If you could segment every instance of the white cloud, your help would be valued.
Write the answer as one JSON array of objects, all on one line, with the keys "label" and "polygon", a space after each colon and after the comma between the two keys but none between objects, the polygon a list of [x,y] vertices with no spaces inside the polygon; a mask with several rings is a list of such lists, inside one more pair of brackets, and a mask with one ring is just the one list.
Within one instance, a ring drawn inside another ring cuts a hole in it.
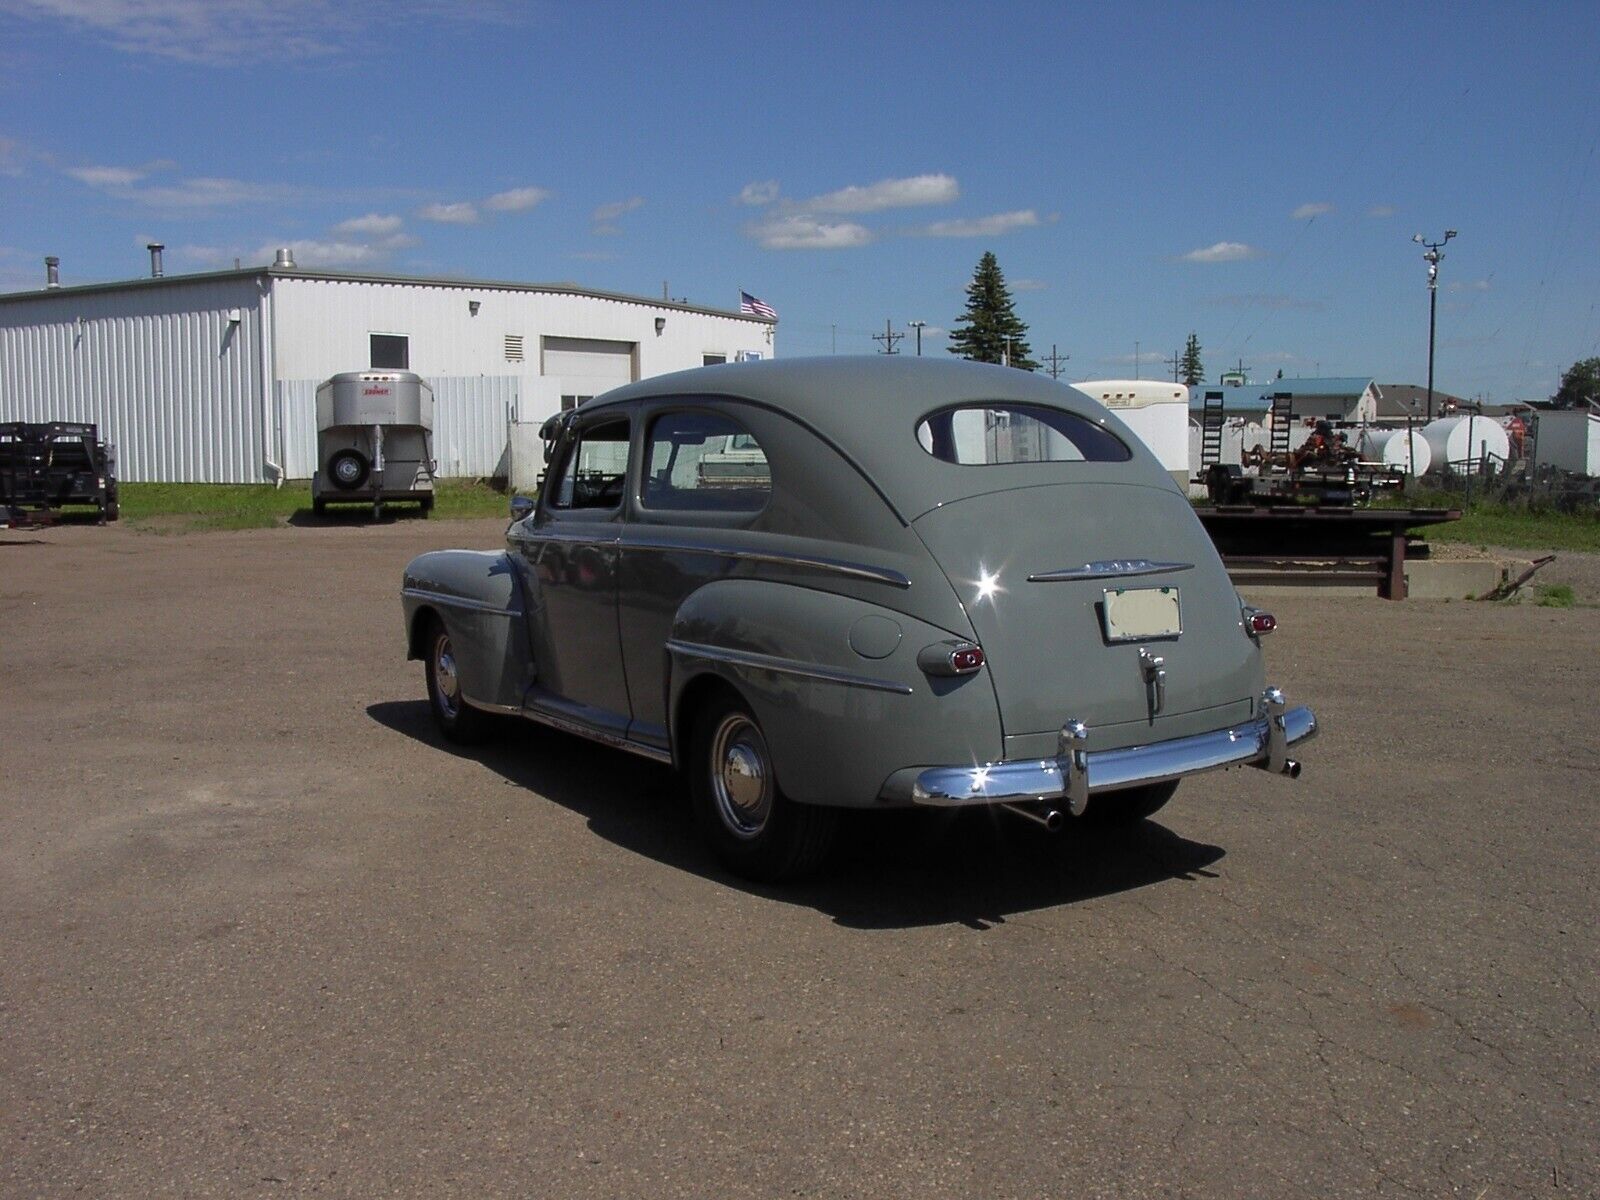
[{"label": "white cloud", "polygon": [[[270,57],[276,61],[323,58],[370,49],[374,20],[363,6],[330,4],[323,0],[5,0],[4,9],[16,16],[65,25],[96,36],[123,52],[209,65],[220,65]],[[428,0],[412,0],[392,5],[383,15],[385,24],[394,28],[426,20],[479,24],[508,24],[518,19],[518,7],[509,0],[476,0],[472,5],[447,5]]]},{"label": "white cloud", "polygon": [[617,220],[624,215],[641,207],[644,203],[643,198],[636,196],[629,199],[600,206],[595,209],[592,215],[592,221],[598,224],[608,224]]},{"label": "white cloud", "polygon": [[[550,197],[551,193],[543,188],[530,186],[510,190],[494,194],[483,201],[484,208],[499,212],[520,212],[529,210]],[[453,208],[459,206],[443,206]],[[472,220],[476,220],[475,213]]]},{"label": "white cloud", "polygon": [[366,215],[341,222],[334,227],[334,233],[344,235],[391,235],[399,232],[403,225],[403,219],[396,215],[386,215],[371,213]]},{"label": "white cloud", "polygon": [[112,188],[127,187],[146,177],[148,172],[142,169],[111,166],[89,166],[77,168],[67,168],[65,174],[91,187],[100,188]]},{"label": "white cloud", "polygon": [[1017,292],[1036,292],[1048,290],[1050,286],[1046,281],[1025,278],[1007,281],[1010,289]]},{"label": "white cloud", "polygon": [[1291,219],[1296,221],[1309,219],[1332,212],[1334,207],[1330,202],[1313,202],[1303,204],[1296,208],[1291,215]]},{"label": "white cloud", "polygon": [[932,223],[916,231],[926,236],[959,238],[999,236],[1020,229],[1038,227],[1043,223],[1036,212],[1030,209],[975,218],[957,219]]},{"label": "white cloud", "polygon": [[1397,210],[1394,206],[1385,204],[1378,204],[1370,207],[1366,212],[1369,217],[1381,219],[1391,217],[1395,215]]},{"label": "white cloud", "polygon": [[742,190],[737,198],[738,203],[749,206],[764,206],[775,201],[779,194],[779,183],[775,180],[748,183]]},{"label": "white cloud", "polygon": [[476,224],[479,219],[478,209],[472,202],[455,202],[453,203],[434,203],[423,207],[418,214],[423,219],[440,223],[463,225]]},{"label": "white cloud", "polygon": [[850,186],[803,201],[799,207],[805,211],[832,213],[870,213],[895,208],[945,204],[954,201],[961,193],[955,177],[943,174],[925,174],[912,177],[882,180],[867,186]]},{"label": "white cloud", "polygon": [[1446,290],[1454,292],[1467,291],[1485,292],[1491,290],[1491,284],[1488,278],[1469,281],[1454,281],[1446,285]]},{"label": "white cloud", "polygon": [[296,264],[301,267],[344,267],[370,265],[382,258],[385,252],[382,248],[368,243],[339,241],[324,241],[295,239],[289,242],[274,243],[257,249],[253,254],[256,261],[273,262],[278,246],[288,244],[292,249]]},{"label": "white cloud", "polygon": [[860,247],[871,243],[873,236],[870,230],[853,222],[824,222],[803,214],[776,217],[752,227],[749,231],[763,247],[770,249],[835,249]]},{"label": "white cloud", "polygon": [[1261,257],[1262,251],[1243,243],[1222,241],[1206,247],[1193,250],[1181,256],[1183,261],[1207,264],[1233,262]]},{"label": "white cloud", "polygon": [[196,177],[178,181],[174,184],[145,187],[110,187],[106,189],[113,195],[153,207],[194,209],[232,207],[251,204],[283,203],[295,197],[292,189],[279,185],[259,184],[230,178]]},{"label": "white cloud", "polygon": [[1220,306],[1234,308],[1259,308],[1271,311],[1322,311],[1325,307],[1324,302],[1317,299],[1280,294],[1257,293],[1253,294],[1230,294],[1211,297],[1209,302]]}]

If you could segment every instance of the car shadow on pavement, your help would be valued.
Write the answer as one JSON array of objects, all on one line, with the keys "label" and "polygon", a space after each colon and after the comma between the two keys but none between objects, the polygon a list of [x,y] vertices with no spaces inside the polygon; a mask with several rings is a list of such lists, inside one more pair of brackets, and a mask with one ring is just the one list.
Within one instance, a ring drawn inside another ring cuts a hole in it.
[{"label": "car shadow on pavement", "polygon": [[376,702],[365,710],[375,722],[444,752],[478,761],[515,785],[582,815],[595,834],[628,851],[773,901],[815,908],[845,927],[887,929],[946,924],[986,930],[1015,914],[1079,902],[1160,883],[1214,878],[1211,868],[1226,853],[1222,848],[1186,839],[1152,820],[1116,833],[1050,835],[1017,818],[991,810],[854,812],[846,814],[838,851],[818,877],[780,885],[753,884],[723,871],[699,839],[677,775],[664,766],[566,734],[507,717],[506,736],[476,747],[454,747],[437,734],[425,700]]}]

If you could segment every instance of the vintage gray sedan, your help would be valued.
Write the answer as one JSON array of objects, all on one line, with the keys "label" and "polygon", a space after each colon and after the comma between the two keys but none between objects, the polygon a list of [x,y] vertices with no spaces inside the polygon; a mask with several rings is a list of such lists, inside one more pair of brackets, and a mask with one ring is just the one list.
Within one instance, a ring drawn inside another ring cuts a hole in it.
[{"label": "vintage gray sedan", "polygon": [[537,502],[517,506],[504,550],[424,553],[406,567],[402,597],[410,657],[423,660],[433,716],[449,739],[479,739],[497,714],[513,714],[675,765],[686,774],[697,819],[719,857],[734,871],[766,880],[800,873],[820,861],[843,807],[999,805],[1050,828],[1136,822],[1158,810],[1185,775],[1242,763],[1296,776],[1289,748],[1316,733],[1315,716],[1265,684],[1260,640],[1274,619],[1242,602],[1187,500],[1149,451],[1107,409],[1075,390],[1024,371],[962,362],[883,358],[798,360],[717,366],[634,383],[553,419],[545,428],[549,473]]}]

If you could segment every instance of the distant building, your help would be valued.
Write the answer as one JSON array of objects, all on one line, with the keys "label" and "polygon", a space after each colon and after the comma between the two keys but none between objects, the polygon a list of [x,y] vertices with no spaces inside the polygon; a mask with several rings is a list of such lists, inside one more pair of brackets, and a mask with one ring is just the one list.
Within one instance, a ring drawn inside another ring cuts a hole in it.
[{"label": "distant building", "polygon": [[272,266],[71,287],[55,286],[55,265],[46,289],[0,295],[0,421],[93,421],[118,449],[120,478],[130,481],[247,483],[309,477],[317,465],[314,396],[317,383],[341,371],[404,368],[427,377],[435,390],[435,453],[443,476],[485,476],[505,474],[511,421],[534,422],[623,383],[690,367],[773,355],[775,321],[691,304],[590,290],[573,284],[534,284],[305,270],[283,251]]},{"label": "distant building", "polygon": [[1275,395],[1288,394],[1291,398],[1291,413],[1297,421],[1331,420],[1337,423],[1357,424],[1373,422],[1377,414],[1378,387],[1370,377],[1333,377],[1329,378],[1285,378],[1253,383],[1220,385],[1199,384],[1191,388],[1190,412],[1198,418],[1207,391],[1222,390],[1227,413],[1258,418],[1271,409]]},{"label": "distant building", "polygon": [[[1423,386],[1407,384],[1381,384],[1379,390],[1376,422],[1382,424],[1404,424],[1407,419],[1427,420],[1427,389]],[[1433,393],[1433,412],[1435,417],[1467,404],[1462,398],[1435,389]]]}]

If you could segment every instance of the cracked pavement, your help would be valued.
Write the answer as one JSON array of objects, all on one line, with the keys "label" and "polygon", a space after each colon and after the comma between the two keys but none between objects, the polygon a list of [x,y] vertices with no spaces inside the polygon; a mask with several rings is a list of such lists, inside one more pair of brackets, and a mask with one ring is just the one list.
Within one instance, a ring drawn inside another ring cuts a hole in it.
[{"label": "cracked pavement", "polygon": [[420,549],[498,543],[499,522],[401,522],[164,537],[88,526],[0,536],[0,1195],[918,1196],[1462,1196],[1473,1200],[1600,1195],[1600,946],[1595,698],[1600,692],[1597,610],[1412,603],[1275,592],[1269,676],[1323,720],[1298,784],[1243,770],[1188,781],[1158,818],[1123,837],[1053,839],[1010,819],[874,814],[851,823],[849,847],[824,878],[783,889],[752,888],[721,875],[700,848],[671,775],[654,765],[530,726],[469,754],[442,747],[428,725],[420,665],[405,662],[396,598],[400,566]]}]

